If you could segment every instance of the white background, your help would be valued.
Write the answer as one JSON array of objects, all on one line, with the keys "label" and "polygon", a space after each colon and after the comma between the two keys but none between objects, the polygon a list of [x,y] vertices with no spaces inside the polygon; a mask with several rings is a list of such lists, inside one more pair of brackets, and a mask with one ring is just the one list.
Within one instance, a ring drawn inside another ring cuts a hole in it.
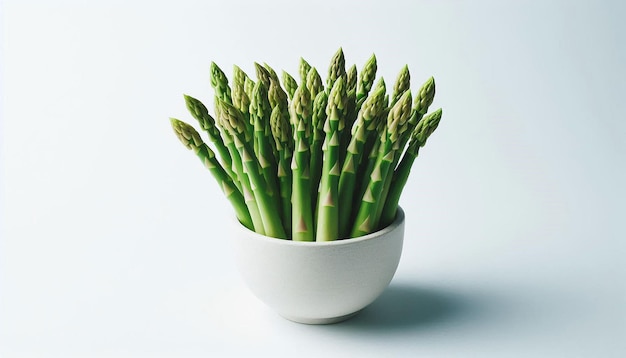
[{"label": "white background", "polygon": [[[626,32],[622,20],[626,7],[618,1],[322,1],[303,3],[284,1],[109,1],[105,2],[4,0],[1,4],[1,74],[0,357],[185,357],[208,356],[439,357],[626,357],[625,170],[626,140]],[[233,213],[208,171],[175,139],[167,117],[191,120],[184,107],[183,92],[210,102],[209,64],[213,60],[229,73],[235,63],[252,75],[255,60],[296,75],[300,55],[325,74],[329,59],[339,46],[359,69],[372,52],[377,54],[380,72],[390,85],[403,64],[410,65],[414,90],[432,74],[437,81],[436,107],[444,107],[442,123],[418,158],[402,202],[408,217],[403,257],[393,283],[378,301],[352,320],[333,326],[304,326],[281,319],[253,297],[242,284],[232,258],[227,224]]]}]

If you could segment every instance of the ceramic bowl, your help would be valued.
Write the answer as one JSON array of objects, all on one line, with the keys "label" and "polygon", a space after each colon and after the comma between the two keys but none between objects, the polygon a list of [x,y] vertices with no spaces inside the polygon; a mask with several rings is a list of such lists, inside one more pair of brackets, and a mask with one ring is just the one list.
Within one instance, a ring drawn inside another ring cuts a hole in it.
[{"label": "ceramic bowl", "polygon": [[238,224],[234,245],[238,268],[245,282],[254,295],[279,314],[292,321],[310,324],[325,324],[338,322],[349,318],[374,301],[388,286],[396,271],[402,252],[405,216],[403,210],[399,208],[395,221],[384,229],[361,237],[327,242],[299,242],[272,238],[255,233]]}]

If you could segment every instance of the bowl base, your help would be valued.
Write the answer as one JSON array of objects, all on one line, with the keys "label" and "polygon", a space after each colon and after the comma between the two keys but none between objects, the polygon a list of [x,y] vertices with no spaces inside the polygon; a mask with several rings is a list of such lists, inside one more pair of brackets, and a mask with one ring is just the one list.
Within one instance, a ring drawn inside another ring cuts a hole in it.
[{"label": "bowl base", "polygon": [[324,318],[318,318],[298,317],[286,315],[280,315],[286,319],[298,323],[312,325],[324,325],[338,323],[349,319],[358,314],[361,311],[357,311],[346,315],[336,317]]}]

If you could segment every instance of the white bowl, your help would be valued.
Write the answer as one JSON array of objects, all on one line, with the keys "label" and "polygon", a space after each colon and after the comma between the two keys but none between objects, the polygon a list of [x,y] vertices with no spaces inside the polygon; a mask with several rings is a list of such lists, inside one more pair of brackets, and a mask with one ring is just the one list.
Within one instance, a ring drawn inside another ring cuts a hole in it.
[{"label": "white bowl", "polygon": [[394,275],[401,256],[404,232],[404,212],[399,207],[397,217],[391,225],[379,231],[362,237],[328,242],[298,242],[267,237],[256,233],[238,225],[234,248],[239,270],[250,290],[263,302],[284,317],[295,322],[311,324],[325,324],[337,322],[347,319],[374,301],[387,287]]}]

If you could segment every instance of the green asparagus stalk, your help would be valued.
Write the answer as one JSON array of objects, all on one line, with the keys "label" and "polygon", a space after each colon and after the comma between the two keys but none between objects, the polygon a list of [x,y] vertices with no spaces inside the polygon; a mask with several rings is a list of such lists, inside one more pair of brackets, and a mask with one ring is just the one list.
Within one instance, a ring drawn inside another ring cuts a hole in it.
[{"label": "green asparagus stalk", "polygon": [[294,150],[291,167],[292,171],[292,239],[296,241],[315,241],[315,234],[313,224],[313,209],[311,199],[310,162],[310,156],[311,114],[312,110],[310,94],[306,86],[299,86],[294,93],[294,98],[290,107],[290,116],[292,124],[295,128],[294,135]]},{"label": "green asparagus stalk", "polygon": [[266,63],[264,63],[264,68],[266,69],[270,76],[270,79],[275,80],[273,81],[279,82],[280,80],[275,70],[270,66]]},{"label": "green asparagus stalk", "polygon": [[277,176],[279,183],[280,196],[282,204],[282,222],[286,233],[291,239],[292,227],[292,207],[291,203],[292,191],[292,180],[291,163],[293,151],[293,140],[289,118],[284,118],[280,103],[273,108],[270,119],[272,134],[276,143],[278,155],[277,162]]},{"label": "green asparagus stalk", "polygon": [[226,102],[232,105],[231,90],[228,84],[228,80],[224,72],[220,69],[218,65],[212,62],[210,67],[211,77],[210,75],[211,84],[215,92],[215,96],[221,100]]},{"label": "green asparagus stalk", "polygon": [[435,130],[438,126],[442,115],[442,110],[438,109],[421,120],[413,131],[406,151],[394,173],[391,188],[389,192],[383,209],[380,223],[383,227],[389,225],[395,218],[401,194],[406,184],[413,164],[419,153],[419,149],[425,145],[428,138]]},{"label": "green asparagus stalk", "polygon": [[287,238],[286,234],[280,220],[280,215],[277,209],[280,205],[280,201],[271,197],[269,187],[261,173],[261,166],[252,149],[251,140],[245,137],[245,124],[240,112],[233,106],[223,101],[218,100],[219,112],[222,118],[222,125],[233,137],[235,145],[238,150],[245,170],[249,177],[251,189],[257,202],[263,225],[265,235],[278,238]]},{"label": "green asparagus stalk", "polygon": [[282,74],[283,80],[283,84],[285,88],[290,100],[294,99],[293,98],[294,93],[297,87],[298,87],[297,82],[290,74],[283,70]]},{"label": "green asparagus stalk", "polygon": [[301,82],[305,82],[307,78],[307,76],[311,68],[311,66],[305,59],[301,57],[300,60],[299,69],[299,73]]},{"label": "green asparagus stalk", "polygon": [[378,155],[378,143],[380,140],[380,135],[384,126],[389,111],[388,104],[389,106],[388,97],[386,94],[386,85],[384,79],[381,77],[372,91],[374,93],[381,90],[384,95],[382,107],[383,111],[379,114],[377,119],[371,123],[376,126],[371,130],[376,130],[379,135],[369,136],[367,139],[363,149],[363,156],[359,164],[357,172],[359,178],[363,178],[365,181],[365,185],[357,185],[357,191],[359,199],[363,194],[370,174],[373,169],[373,166]]},{"label": "green asparagus stalk", "polygon": [[252,92],[254,88],[255,84],[255,83],[251,78],[247,77],[245,79],[244,88],[245,92],[249,98],[252,97]]},{"label": "green asparagus stalk", "polygon": [[338,48],[340,49],[333,55],[329,68],[327,80],[326,91],[330,92],[333,87],[334,83],[342,76],[346,75],[344,54],[342,48]]},{"label": "green asparagus stalk", "polygon": [[[406,92],[410,90],[410,74],[407,64],[400,71],[394,84],[392,99],[390,106],[393,106],[402,96]],[[391,170],[396,167],[397,163],[414,126],[415,123],[413,123],[410,116],[406,123],[406,129],[396,142],[394,149],[398,152],[394,157],[394,159],[390,166]],[[387,195],[391,185],[392,175],[388,175],[384,181],[380,197],[384,199]],[[377,210],[374,217],[378,218],[382,215],[383,205],[378,205]]]},{"label": "green asparagus stalk", "polygon": [[323,83],[321,77],[316,69],[312,67],[307,75],[306,80],[306,84],[307,88],[311,94],[311,98],[315,98],[319,92],[323,91]]},{"label": "green asparagus stalk", "polygon": [[328,96],[324,91],[320,91],[315,98],[313,106],[312,121],[312,138],[310,147],[311,155],[310,173],[311,179],[311,196],[313,205],[317,205],[319,186],[322,170],[323,155],[322,146],[325,138],[324,127],[327,118],[326,111]]},{"label": "green asparagus stalk", "polygon": [[383,88],[379,88],[365,101],[359,113],[358,118],[353,128],[350,143],[347,149],[346,157],[343,165],[339,182],[339,203],[343,203],[340,207],[339,222],[339,233],[340,237],[346,237],[350,234],[351,224],[352,212],[355,189],[355,184],[357,180],[357,171],[363,155],[366,141],[377,134],[375,121],[380,115],[383,109],[385,92]]},{"label": "green asparagus stalk", "polygon": [[408,66],[405,65],[401,70],[398,75],[395,84],[394,82],[393,94],[392,98],[391,105],[392,106],[397,102],[404,93],[410,89],[410,75],[409,71]]},{"label": "green asparagus stalk", "polygon": [[217,120],[216,123],[222,130],[222,137],[225,145],[232,159],[233,171],[236,173],[246,205],[250,214],[254,227],[254,231],[265,236],[265,230],[259,207],[253,192],[251,183],[249,177],[244,168],[240,154],[232,135],[227,129],[227,125],[224,124],[224,117],[222,113],[220,104],[222,101],[215,95],[215,111]]},{"label": "green asparagus stalk", "polygon": [[233,83],[231,95],[232,95],[232,104],[243,114],[246,125],[246,129],[248,133],[253,133],[254,128],[254,124],[251,119],[249,111],[250,103],[250,97],[245,91],[245,83],[247,76],[239,67],[235,65],[233,73]]},{"label": "green asparagus stalk", "polygon": [[340,154],[340,163],[344,162],[348,145],[350,141],[350,136],[349,134],[353,126],[358,114],[357,110],[356,95],[356,91],[357,90],[353,89],[346,92],[347,99],[345,108],[344,113],[344,127],[342,130],[341,141],[339,150]]},{"label": "green asparagus stalk", "polygon": [[278,187],[276,174],[277,172],[277,166],[275,158],[275,144],[270,127],[270,116],[271,112],[267,89],[264,87],[263,82],[259,81],[255,86],[252,99],[250,105],[250,117],[254,125],[254,142],[255,154],[259,164],[264,179],[267,185],[267,194],[272,198],[278,195]]},{"label": "green asparagus stalk", "polygon": [[254,63],[255,66],[258,82],[262,82],[265,87],[265,88],[269,88],[270,84],[271,75],[269,71],[264,67],[258,63]]},{"label": "green asparagus stalk", "polygon": [[357,86],[357,70],[356,65],[352,65],[347,71],[347,77],[346,92],[355,91],[356,94]]},{"label": "green asparagus stalk", "polygon": [[345,76],[341,76],[335,81],[328,98],[328,103],[326,108],[327,119],[324,126],[325,137],[323,145],[324,157],[317,210],[316,241],[331,241],[339,239],[339,181],[341,173],[340,150],[342,123],[345,119],[345,110],[347,103]]},{"label": "green asparagus stalk", "polygon": [[[435,94],[435,85],[433,77],[430,77],[421,87],[415,99],[411,116],[407,122],[407,129],[404,135],[400,138],[398,146],[400,152],[403,152],[410,137],[415,128],[432,102]],[[388,176],[384,184],[381,196],[383,198],[387,198],[392,184],[392,176]],[[398,154],[392,164],[392,168],[396,168],[400,157]],[[379,215],[382,215],[382,211],[384,210],[384,206],[378,206]],[[398,80],[397,83],[402,81]]]},{"label": "green asparagus stalk", "polygon": [[241,190],[237,175],[235,173],[232,168],[232,159],[230,154],[224,143],[218,128],[216,127],[214,118],[208,113],[208,109],[199,100],[185,94],[184,97],[187,108],[192,115],[198,122],[201,128],[208,133],[210,139],[214,144],[221,158],[223,166],[226,172],[233,180],[238,189]]},{"label": "green asparagus stalk", "polygon": [[433,77],[430,77],[421,87],[416,98],[414,102],[414,110],[418,117],[416,123],[427,113],[429,107],[432,103],[434,99],[435,93],[435,82]]},{"label": "green asparagus stalk", "polygon": [[247,208],[243,195],[236,187],[232,179],[217,160],[214,152],[203,142],[198,133],[193,127],[186,123],[173,118],[171,118],[171,123],[176,135],[179,139],[188,149],[193,150],[217,181],[226,197],[231,203],[238,219],[243,225],[250,229],[254,228],[251,217]]},{"label": "green asparagus stalk", "polygon": [[377,214],[377,205],[385,205],[382,201],[381,194],[386,176],[389,175],[390,169],[397,151],[395,145],[407,127],[406,123],[411,113],[411,91],[406,91],[389,112],[386,125],[381,136],[381,143],[377,159],[367,187],[361,201],[351,233],[352,237],[362,236],[372,232],[377,228],[380,218]]},{"label": "green asparagus stalk", "polygon": [[361,71],[358,79],[357,90],[356,98],[358,103],[362,103],[367,96],[373,86],[377,70],[377,62],[376,58],[373,53],[372,55],[365,64]]}]

